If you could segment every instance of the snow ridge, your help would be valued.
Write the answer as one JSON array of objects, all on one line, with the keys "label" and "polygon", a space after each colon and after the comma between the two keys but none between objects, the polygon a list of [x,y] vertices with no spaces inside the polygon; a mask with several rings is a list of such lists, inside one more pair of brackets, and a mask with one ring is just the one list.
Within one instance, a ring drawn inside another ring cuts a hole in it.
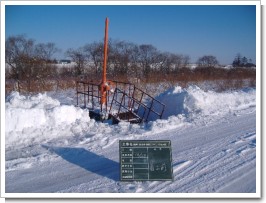
[{"label": "snow ridge", "polygon": [[39,142],[60,137],[64,137],[83,136],[87,137],[98,136],[102,134],[118,135],[122,135],[149,133],[159,132],[179,127],[191,123],[194,119],[203,120],[211,116],[222,116],[228,113],[248,108],[256,105],[255,94],[255,89],[248,89],[241,91],[218,93],[211,91],[206,92],[195,86],[191,86],[186,89],[177,86],[159,95],[157,99],[163,102],[166,106],[165,111],[161,120],[154,120],[153,117],[149,123],[142,125],[133,125],[122,122],[116,126],[111,126],[105,123],[99,123],[89,118],[88,110],[79,108],[72,105],[66,105],[62,104],[56,99],[51,98],[45,94],[41,94],[30,96],[25,96],[21,95],[17,92],[12,92],[6,99],[6,105],[5,117],[6,123],[5,128],[7,145],[22,144],[31,144],[32,141]]},{"label": "snow ridge", "polygon": [[183,89],[179,86],[174,87],[156,97],[156,98],[164,103],[166,107],[163,117],[165,120],[171,116],[175,116],[181,114],[192,117],[198,117],[200,113],[201,116],[215,115],[219,114],[223,115],[232,111],[240,110],[248,108],[256,105],[256,101],[255,97],[256,93],[255,89],[251,88],[244,89],[239,91],[227,92],[218,93],[213,91],[204,91],[197,86],[193,85]]},{"label": "snow ridge", "polygon": [[[220,92],[204,91],[195,85],[184,89],[176,86],[155,97],[167,105],[162,119],[156,120],[152,118],[150,122],[140,125],[121,122],[117,125],[99,122],[89,118],[88,110],[68,104],[46,94],[40,94],[29,96],[24,96],[14,91],[6,97],[5,108],[6,180],[6,192],[118,192],[227,192],[231,190],[235,192],[256,192],[256,181],[254,177],[256,165],[256,90],[251,88],[237,91]],[[167,181],[162,183],[158,181],[150,182],[143,182],[121,183],[118,179],[118,143],[119,139],[168,139],[172,141],[173,155],[173,170],[175,182]],[[101,167],[106,164],[106,168]]]}]

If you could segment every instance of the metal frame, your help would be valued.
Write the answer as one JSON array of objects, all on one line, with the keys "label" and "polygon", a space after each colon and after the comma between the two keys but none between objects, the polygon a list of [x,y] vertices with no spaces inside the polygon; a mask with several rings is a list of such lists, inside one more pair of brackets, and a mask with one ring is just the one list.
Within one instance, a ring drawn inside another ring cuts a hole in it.
[{"label": "metal frame", "polygon": [[[165,105],[161,102],[137,87],[133,84],[124,82],[114,81],[110,81],[114,89],[107,90],[106,103],[106,107],[105,112],[118,121],[127,121],[133,123],[139,123],[148,121],[151,114],[153,114],[157,117],[161,119],[165,108]],[[100,83],[81,81],[76,81],[77,102],[77,106],[80,106],[84,108],[88,108],[90,111],[94,111],[97,107],[96,103],[100,105],[101,98],[100,87]],[[101,107],[101,113],[103,110]],[[156,109],[154,108],[156,105]]]},{"label": "metal frame", "polygon": [[[90,115],[94,115],[98,113],[95,111],[97,107],[95,107],[94,102],[96,99],[98,101],[100,112],[98,117],[105,117],[105,120],[107,114],[117,120],[117,122],[124,120],[131,122],[138,123],[145,121],[148,121],[150,114],[152,113],[161,118],[164,111],[165,105],[140,89],[133,84],[124,82],[114,81],[107,80],[106,76],[108,39],[108,31],[109,19],[106,17],[105,24],[104,51],[104,56],[102,78],[100,82],[96,83],[92,81],[91,82],[81,81],[76,81],[77,102],[77,106],[79,106],[79,98],[83,96],[83,101],[84,105],[83,108],[87,108],[87,105],[90,110]],[[156,105],[160,112],[156,111],[154,107]],[[88,106],[91,102],[91,108]],[[80,90],[80,85],[81,87],[84,90]],[[103,112],[105,111],[105,115]]]}]

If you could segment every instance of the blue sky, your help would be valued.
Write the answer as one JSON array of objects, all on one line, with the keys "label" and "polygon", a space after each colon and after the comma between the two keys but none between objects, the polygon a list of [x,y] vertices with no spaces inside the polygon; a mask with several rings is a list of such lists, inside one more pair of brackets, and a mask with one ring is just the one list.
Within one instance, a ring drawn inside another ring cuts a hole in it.
[{"label": "blue sky", "polygon": [[93,6],[86,5],[80,6],[70,5],[72,6],[44,6],[8,5],[5,9],[6,14],[5,19],[5,31],[6,37],[22,34],[24,34],[29,38],[35,39],[37,43],[53,42],[63,51],[57,55],[57,58],[64,58],[64,52],[69,48],[77,48],[91,42],[103,40],[104,34],[104,26],[105,18],[109,17],[109,37],[113,39],[123,40],[139,44],[153,44],[158,50],[181,54],[189,55],[193,64],[199,57],[206,55],[212,55],[216,56],[220,64],[231,64],[237,53],[251,59],[255,64],[256,58],[256,6],[236,6],[232,5],[206,6],[201,5],[193,6],[186,6],[174,5],[168,6],[164,5],[158,6]]}]

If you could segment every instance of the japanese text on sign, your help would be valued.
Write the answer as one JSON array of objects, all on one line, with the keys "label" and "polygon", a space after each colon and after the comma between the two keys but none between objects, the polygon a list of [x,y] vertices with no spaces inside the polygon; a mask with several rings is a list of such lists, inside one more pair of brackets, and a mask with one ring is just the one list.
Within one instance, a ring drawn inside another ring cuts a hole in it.
[{"label": "japanese text on sign", "polygon": [[120,158],[120,179],[124,181],[137,180],[172,180],[172,169],[171,146],[171,141],[167,140],[120,140],[119,146]]}]

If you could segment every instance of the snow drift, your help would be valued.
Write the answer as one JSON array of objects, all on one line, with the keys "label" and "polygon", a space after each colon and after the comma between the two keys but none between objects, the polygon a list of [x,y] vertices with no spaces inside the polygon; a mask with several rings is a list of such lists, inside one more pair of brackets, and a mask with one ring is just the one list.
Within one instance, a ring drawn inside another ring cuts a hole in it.
[{"label": "snow drift", "polygon": [[218,114],[222,115],[229,112],[244,109],[256,105],[256,98],[255,100],[256,93],[255,89],[245,89],[240,91],[226,92],[219,93],[212,91],[204,91],[196,86],[190,86],[187,88],[182,89],[180,86],[176,86],[163,93],[155,98],[163,102],[166,106],[165,111],[163,115],[163,119],[167,119],[171,116],[175,116],[181,114],[187,116],[198,117],[200,114],[205,116]]},{"label": "snow drift", "polygon": [[6,98],[5,125],[5,132],[9,134],[6,137],[7,144],[11,144],[13,142],[19,142],[24,143],[33,139],[43,140],[49,138],[57,137],[61,135],[68,135],[67,131],[79,124],[79,122],[89,122],[90,118],[87,110],[83,110],[72,105],[60,105],[59,101],[50,97],[45,94],[39,94],[35,96],[28,96],[28,97],[21,95],[17,92],[13,92]]},{"label": "snow drift", "polygon": [[219,116],[232,112],[253,106],[257,103],[255,99],[256,93],[254,89],[248,89],[240,91],[218,93],[211,91],[206,92],[195,86],[191,86],[185,89],[176,86],[156,97],[166,105],[162,120],[155,120],[153,117],[150,122],[142,125],[130,124],[122,122],[120,124],[112,126],[105,123],[101,123],[89,118],[88,110],[79,108],[72,105],[63,105],[56,99],[50,97],[45,94],[41,94],[30,96],[25,96],[21,95],[17,92],[13,92],[6,97],[5,125],[6,141],[6,145],[19,144],[36,143],[49,140],[60,137],[70,138],[77,137],[81,137],[86,138],[96,136],[100,139],[103,139],[105,134],[118,138],[120,136],[136,135],[146,133],[159,132],[179,126],[189,122],[196,118],[201,118],[214,115]]}]

